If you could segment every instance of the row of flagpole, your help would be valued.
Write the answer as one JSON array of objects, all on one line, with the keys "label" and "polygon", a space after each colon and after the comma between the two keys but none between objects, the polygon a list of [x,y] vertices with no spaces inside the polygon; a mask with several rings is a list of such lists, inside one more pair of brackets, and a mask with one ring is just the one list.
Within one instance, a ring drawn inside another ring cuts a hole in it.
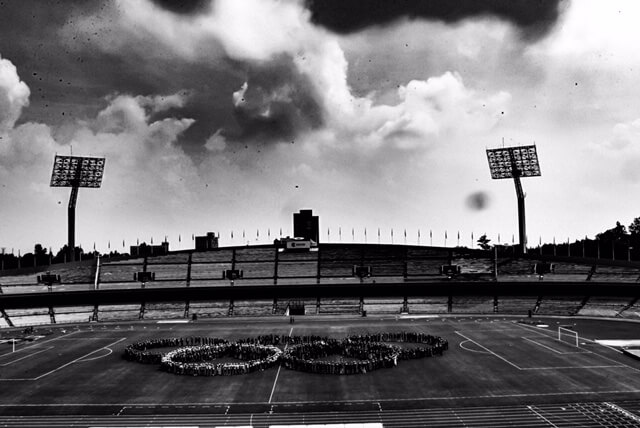
[{"label": "row of flagpole", "polygon": [[[406,229],[395,230],[391,227],[387,232],[378,227],[374,231],[374,240],[370,241],[370,233],[366,227],[359,232],[354,226],[343,231],[342,227],[338,227],[336,241],[335,228],[333,236],[330,228],[326,228],[326,235],[320,234],[319,238],[320,242],[351,242],[405,244],[409,242],[427,246],[427,242],[422,240],[423,236],[422,230],[418,229],[415,235],[408,233]],[[282,227],[277,234],[269,228],[265,232],[260,233],[260,229],[256,229],[255,235],[245,229],[237,232],[232,230],[223,236],[220,232],[215,232],[222,246],[229,243],[252,244],[262,244],[271,243],[274,239],[285,237]],[[439,241],[445,247],[453,243],[449,240],[449,232],[445,230]],[[428,245],[433,246],[435,236],[438,245],[438,236],[430,229],[428,233]],[[138,246],[142,243],[149,245],[154,245],[154,237],[148,241],[137,238],[135,245]],[[477,245],[475,233],[470,232],[470,248],[475,248]],[[458,231],[453,234],[457,246],[461,245],[462,233]],[[107,252],[118,249],[117,245],[113,245],[110,239],[107,244]],[[179,233],[177,240],[179,244],[188,242]],[[497,234],[497,241],[498,245],[507,244],[501,241],[501,234]],[[164,242],[170,242],[169,235],[164,235]],[[122,239],[122,249],[126,249],[126,240]],[[515,244],[515,235],[511,235],[511,244]],[[195,234],[191,234],[190,241],[195,241]],[[94,241],[93,250],[97,248]]]},{"label": "row of flagpole", "polygon": [[[596,257],[600,258],[601,247],[599,238],[589,240],[586,235],[584,240],[576,240],[575,243],[582,244],[582,251],[578,250],[572,254],[571,243],[570,238],[558,244],[555,237],[553,237],[552,243],[544,243],[553,247],[553,255],[580,256],[585,254],[585,246],[590,240],[597,243],[597,253]],[[389,234],[383,233],[379,226],[374,232],[374,238],[377,238],[377,244],[398,243],[402,243],[407,244],[407,238],[417,237],[417,244],[420,245],[427,245],[427,242],[421,242],[422,234],[421,229],[417,229],[417,234],[412,236],[407,235],[407,229],[401,229],[400,236],[403,242],[396,242],[397,235],[392,227],[389,231]],[[360,242],[369,243],[367,227],[363,229],[363,235],[357,234],[359,239],[356,239],[356,228],[352,227],[343,234],[343,228],[338,226],[338,240],[336,241],[331,239],[331,228],[327,228],[325,236],[320,235],[318,239],[322,242],[349,242],[349,234],[353,243]],[[243,228],[242,232],[235,233],[232,229],[227,236],[231,241],[236,241],[242,238],[241,245],[248,245],[252,243],[253,235],[248,233]],[[282,227],[278,234],[272,233],[269,227],[266,233],[267,242],[260,239],[260,230],[256,229],[254,244],[260,244],[271,243],[273,239],[284,236]],[[192,233],[189,241],[189,237],[183,239],[182,234],[178,234],[177,240],[181,247],[189,242],[187,248],[193,248],[196,235]],[[107,247],[107,251],[100,251],[107,254],[118,250],[117,245],[112,246],[111,240],[108,240]],[[470,248],[477,248],[479,242],[475,241],[474,232],[470,232]],[[220,246],[225,246],[229,244],[225,237],[221,236],[220,232],[215,232],[220,241]],[[429,238],[428,245],[433,246],[434,235],[433,230],[429,230],[428,236]],[[441,237],[443,237],[444,247],[447,247],[449,235],[446,229]],[[461,232],[457,231],[454,236],[456,240],[456,246],[460,247],[461,236]],[[566,245],[567,254],[557,254],[557,245],[564,247]],[[13,247],[10,254],[7,247],[1,247],[0,254],[7,254],[15,255]],[[540,236],[537,248],[541,255],[543,246],[542,237]],[[611,251],[613,258],[615,258],[616,243],[612,240]],[[509,245],[502,242],[500,233],[497,233],[497,245]],[[627,245],[627,257],[630,261],[632,247]],[[126,240],[122,239],[122,246],[123,252],[127,252]],[[147,242],[138,238],[135,241],[137,246]],[[511,244],[515,244],[515,234],[511,235]],[[148,245],[154,245],[154,238],[150,237]],[[164,235],[164,242],[169,242],[169,235]],[[49,257],[55,255],[50,246],[49,251]],[[78,244],[84,253],[91,252]],[[18,248],[18,258],[21,258],[21,250]],[[93,244],[93,251],[97,250],[95,241]],[[535,249],[536,247],[527,246],[531,250]],[[364,240],[360,239],[364,236]],[[409,241],[415,243],[416,241]]]}]

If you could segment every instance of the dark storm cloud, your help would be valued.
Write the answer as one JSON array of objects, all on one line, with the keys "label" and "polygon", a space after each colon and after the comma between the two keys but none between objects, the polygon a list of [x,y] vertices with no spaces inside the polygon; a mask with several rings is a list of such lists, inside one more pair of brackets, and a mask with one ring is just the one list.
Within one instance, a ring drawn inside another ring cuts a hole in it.
[{"label": "dark storm cloud", "polygon": [[525,38],[536,39],[546,34],[556,22],[560,13],[560,6],[563,0],[403,0],[306,0],[307,6],[311,12],[313,22],[339,33],[349,33],[373,26],[389,24],[401,18],[437,20],[450,23],[477,16],[493,16],[509,21],[519,28]]},{"label": "dark storm cloud", "polygon": [[240,139],[261,139],[271,141],[280,141],[292,138],[302,131],[319,127],[323,121],[321,105],[319,101],[320,97],[307,77],[299,73],[294,66],[291,59],[285,56],[281,56],[267,63],[249,67],[247,71],[247,90],[236,92],[236,98],[235,116],[241,128]]},{"label": "dark storm cloud", "polygon": [[152,0],[155,4],[167,10],[171,11],[175,13],[189,15],[196,14],[204,11],[208,9],[211,4],[211,0]]}]

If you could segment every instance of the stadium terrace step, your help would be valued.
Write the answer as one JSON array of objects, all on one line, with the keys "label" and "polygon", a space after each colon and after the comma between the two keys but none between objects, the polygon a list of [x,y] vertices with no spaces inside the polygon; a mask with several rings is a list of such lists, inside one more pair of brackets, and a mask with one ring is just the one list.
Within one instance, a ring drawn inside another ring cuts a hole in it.
[{"label": "stadium terrace step", "polygon": [[591,297],[583,307],[578,311],[578,315],[589,316],[597,316],[614,317],[619,316],[622,311],[630,305],[632,298],[606,297]]},{"label": "stadium terrace step", "polygon": [[287,262],[279,261],[277,273],[278,273],[278,278],[297,277],[317,277],[317,261],[309,261]]},{"label": "stadium terrace step", "polygon": [[179,303],[147,303],[145,306],[144,319],[177,319],[184,318],[185,303],[181,302]]},{"label": "stadium terrace step", "polygon": [[529,310],[533,311],[535,307],[537,301],[537,297],[523,296],[500,296],[498,303],[498,313],[509,314],[528,314]]},{"label": "stadium terrace step", "polygon": [[494,313],[494,302],[493,297],[481,296],[468,296],[460,297],[454,296],[452,299],[452,313]]},{"label": "stadium terrace step", "polygon": [[214,280],[222,279],[222,273],[232,268],[231,262],[219,263],[221,262],[216,262],[207,264],[201,263],[192,263],[191,268],[191,280],[210,279],[216,279]]},{"label": "stadium terrace step", "polygon": [[58,307],[54,308],[56,322],[57,324],[70,323],[87,322],[92,317],[93,313],[93,307],[89,306],[81,306],[79,307]]},{"label": "stadium terrace step", "polygon": [[140,305],[138,304],[126,304],[122,305],[100,305],[98,313],[98,321],[107,321],[130,320],[135,320],[139,319]]},{"label": "stadium terrace step", "polygon": [[562,296],[558,297],[548,296],[544,296],[542,300],[539,308],[536,314],[539,315],[561,315],[565,316],[570,315],[575,315],[580,307],[581,307],[584,296],[576,297],[566,297]]}]

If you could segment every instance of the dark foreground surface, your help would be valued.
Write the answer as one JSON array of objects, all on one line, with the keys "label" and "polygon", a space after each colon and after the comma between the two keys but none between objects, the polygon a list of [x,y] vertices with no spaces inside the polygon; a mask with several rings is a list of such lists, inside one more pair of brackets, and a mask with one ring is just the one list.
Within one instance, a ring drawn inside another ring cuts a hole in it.
[{"label": "dark foreground surface", "polygon": [[[17,343],[13,353],[11,341],[0,344],[0,424],[11,426],[266,426],[277,425],[345,423],[381,423],[386,426],[640,426],[640,361],[621,354],[620,350],[596,344],[593,339],[640,339],[640,323],[570,318],[534,319],[547,327],[519,323],[517,318],[489,317],[352,318],[298,317],[293,325],[286,318],[230,319],[188,323],[129,323],[88,325],[35,329],[36,340]],[[310,374],[277,367],[245,375],[214,377],[189,377],[164,373],[156,366],[138,364],[121,359],[126,344],[156,337],[210,336],[233,340],[265,334],[329,336],[339,338],[349,334],[402,330],[428,333],[446,338],[450,344],[445,356],[399,362],[397,367],[351,376]],[[579,348],[567,337],[565,343],[557,340],[557,326],[569,326],[580,334]],[[2,331],[3,341],[19,334]]]}]

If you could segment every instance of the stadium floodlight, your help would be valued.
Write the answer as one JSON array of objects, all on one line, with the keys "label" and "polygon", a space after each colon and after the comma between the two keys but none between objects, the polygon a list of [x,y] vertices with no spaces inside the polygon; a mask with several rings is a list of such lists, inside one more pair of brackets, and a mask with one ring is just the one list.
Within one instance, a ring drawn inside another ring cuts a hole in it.
[{"label": "stadium floodlight", "polygon": [[75,261],[75,210],[77,199],[78,191],[80,187],[91,188],[98,188],[101,186],[105,162],[105,158],[89,157],[67,156],[56,155],[54,161],[53,170],[51,178],[50,187],[71,187],[71,193],[68,208],[68,252],[70,261]]},{"label": "stadium floodlight", "polygon": [[504,179],[513,178],[515,185],[518,203],[519,231],[519,248],[521,253],[527,253],[526,244],[525,197],[520,178],[525,177],[541,176],[537,153],[535,145],[511,147],[492,149],[487,149],[487,156],[492,179]]}]

